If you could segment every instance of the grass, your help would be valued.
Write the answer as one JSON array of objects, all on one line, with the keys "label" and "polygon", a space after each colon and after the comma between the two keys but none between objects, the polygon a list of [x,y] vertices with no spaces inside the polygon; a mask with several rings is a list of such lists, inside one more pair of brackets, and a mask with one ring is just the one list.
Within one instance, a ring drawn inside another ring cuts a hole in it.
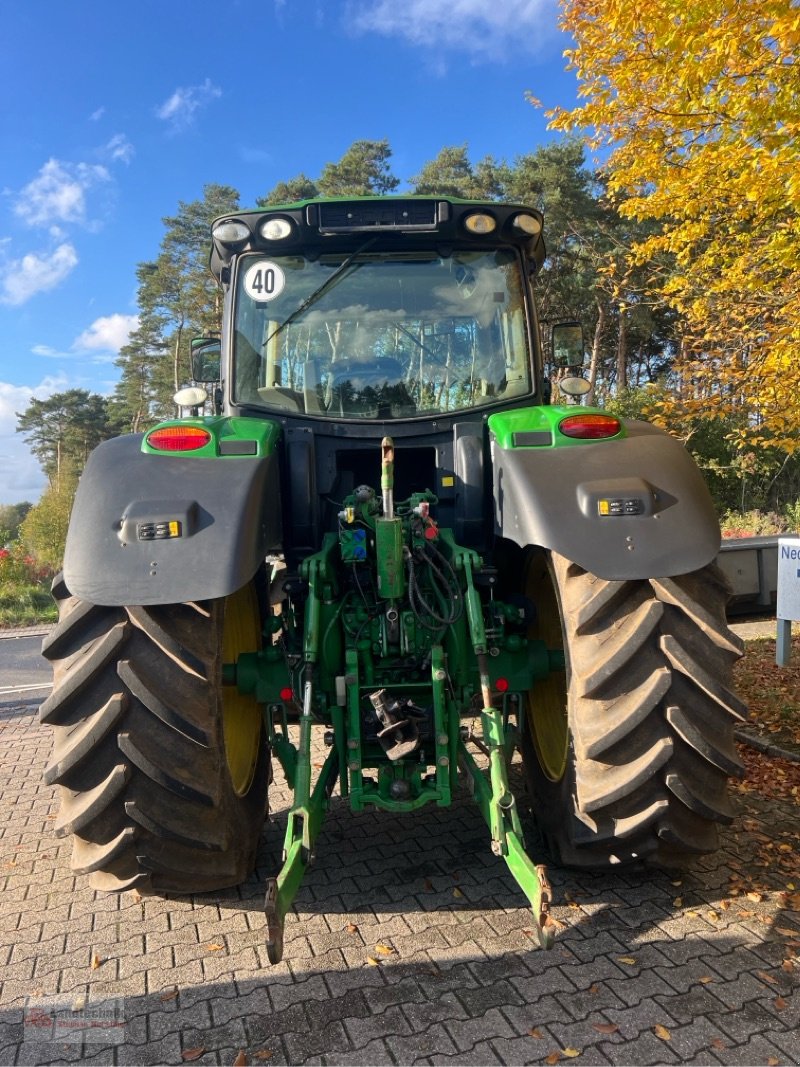
[{"label": "grass", "polygon": [[0,591],[0,628],[11,628],[55,622],[57,618],[57,609],[50,593],[48,580],[45,584],[4,582]]}]

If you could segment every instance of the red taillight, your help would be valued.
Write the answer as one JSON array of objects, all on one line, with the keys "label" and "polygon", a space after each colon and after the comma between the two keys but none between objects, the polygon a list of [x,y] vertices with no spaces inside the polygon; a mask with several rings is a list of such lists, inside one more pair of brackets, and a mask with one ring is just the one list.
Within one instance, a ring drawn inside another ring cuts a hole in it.
[{"label": "red taillight", "polygon": [[186,451],[195,450],[203,447],[211,441],[211,434],[205,429],[194,426],[175,425],[156,429],[149,433],[146,438],[147,444],[154,449],[168,451]]},{"label": "red taillight", "polygon": [[285,702],[289,702],[293,701],[294,697],[293,691],[290,687],[285,687],[280,690],[280,697],[281,701]]},{"label": "red taillight", "polygon": [[496,680],[495,686],[495,690],[500,693],[504,693],[508,691],[509,687],[509,683],[507,679],[503,677],[501,677]]},{"label": "red taillight", "polygon": [[601,414],[591,414],[587,413],[568,416],[559,423],[559,432],[571,438],[584,439],[599,439],[612,437],[619,433],[621,428],[620,421],[612,416]]}]

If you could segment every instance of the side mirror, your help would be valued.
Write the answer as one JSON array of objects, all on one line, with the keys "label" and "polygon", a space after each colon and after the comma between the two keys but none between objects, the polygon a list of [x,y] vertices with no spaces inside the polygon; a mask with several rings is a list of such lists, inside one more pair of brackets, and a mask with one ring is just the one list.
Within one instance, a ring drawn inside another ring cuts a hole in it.
[{"label": "side mirror", "polygon": [[219,338],[196,338],[191,341],[191,363],[193,380],[199,382],[218,382],[221,377],[221,342]]},{"label": "side mirror", "polygon": [[585,349],[582,325],[578,322],[564,322],[556,324],[552,327],[552,356],[554,364],[559,367],[569,367],[582,366],[585,359]]}]

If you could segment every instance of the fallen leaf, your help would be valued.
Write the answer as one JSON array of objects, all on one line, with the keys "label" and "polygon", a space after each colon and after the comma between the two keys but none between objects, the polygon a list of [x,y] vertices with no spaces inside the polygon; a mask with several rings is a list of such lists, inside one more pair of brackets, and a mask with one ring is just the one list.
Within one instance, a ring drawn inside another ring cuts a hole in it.
[{"label": "fallen leaf", "polygon": [[556,1064],[560,1061],[561,1057],[560,1052],[553,1052],[548,1055],[544,1062],[552,1067],[552,1065]]},{"label": "fallen leaf", "polygon": [[169,992],[164,993],[159,998],[161,1002],[168,1002],[173,1000],[177,998],[179,994],[179,990],[177,988]]},{"label": "fallen leaf", "polygon": [[372,957],[368,956],[366,959],[366,963],[371,966],[380,966],[380,961]]},{"label": "fallen leaf", "polygon": [[596,1031],[603,1034],[611,1034],[617,1032],[619,1028],[618,1024],[608,1023],[593,1023],[592,1028]]},{"label": "fallen leaf", "polygon": [[351,934],[355,934],[359,932],[359,927],[352,923],[348,923],[346,927],[347,932]]},{"label": "fallen leaf", "polygon": [[682,885],[682,880],[674,880],[676,881],[671,881],[671,885],[675,887],[678,887]]},{"label": "fallen leaf", "polygon": [[707,917],[712,921],[717,922],[720,918],[719,914],[713,910],[709,910],[707,913]]},{"label": "fallen leaf", "polygon": [[375,947],[375,951],[379,954],[385,956],[389,956],[395,954],[396,949],[383,943],[378,943]]},{"label": "fallen leaf", "polygon": [[782,970],[788,973],[793,973],[794,969],[794,962],[790,959],[784,959],[781,965]]},{"label": "fallen leaf", "polygon": [[544,1035],[538,1027],[534,1027],[528,1030],[528,1035],[536,1039],[542,1039]]},{"label": "fallen leaf", "polygon": [[719,908],[723,911],[727,911],[730,907],[730,902],[727,900],[721,900],[719,903]]},{"label": "fallen leaf", "polygon": [[240,1050],[238,1054],[233,1063],[233,1067],[248,1067],[248,1060],[246,1054],[244,1050]]},{"label": "fallen leaf", "polygon": [[754,902],[761,902],[765,899],[763,893],[753,891],[747,893],[747,899],[748,899]]},{"label": "fallen leaf", "polygon": [[780,1061],[775,1057],[767,1057],[766,1064],[770,1067],[779,1067]]},{"label": "fallen leaf", "polygon": [[711,1044],[713,1048],[720,1049],[724,1049],[728,1047],[726,1045],[719,1037],[712,1039]]},{"label": "fallen leaf", "polygon": [[99,969],[102,965],[103,961],[97,952],[93,952],[91,959],[91,969],[95,970]]},{"label": "fallen leaf", "polygon": [[271,1059],[273,1055],[273,1051],[269,1049],[261,1049],[252,1054],[255,1058],[262,1062]]},{"label": "fallen leaf", "polygon": [[654,1033],[661,1039],[665,1041],[671,1041],[671,1033],[667,1028],[660,1024],[656,1024],[653,1028]]},{"label": "fallen leaf", "polygon": [[131,897],[134,903],[140,903],[143,898],[141,894],[137,889],[134,889],[130,891],[131,893]]},{"label": "fallen leaf", "polygon": [[800,932],[794,929],[785,927],[775,927],[776,932],[784,936],[791,937],[799,936]]},{"label": "fallen leaf", "polygon": [[678,897],[673,900],[673,906],[679,908],[683,906],[683,899],[680,897]]},{"label": "fallen leaf", "polygon": [[618,962],[628,965],[635,965],[637,961],[635,958],[628,956],[624,956],[622,957],[618,957]]},{"label": "fallen leaf", "polygon": [[777,980],[773,977],[764,971],[760,970],[755,972],[757,976],[766,982],[772,985],[778,985]]},{"label": "fallen leaf", "polygon": [[453,890],[453,896],[457,898],[461,898],[464,894],[462,892],[457,886]]},{"label": "fallen leaf", "polygon": [[600,991],[600,986],[596,983],[592,983],[588,990],[589,994],[595,995]]},{"label": "fallen leaf", "polygon": [[190,1062],[199,1059],[206,1051],[205,1047],[195,1047],[183,1051],[181,1057],[183,1061]]},{"label": "fallen leaf", "polygon": [[217,943],[212,943],[207,946],[207,951],[224,951],[225,946]]},{"label": "fallen leaf", "polygon": [[712,976],[704,975],[706,976],[701,976],[698,980],[700,983],[705,984],[711,983],[715,980]]},{"label": "fallen leaf", "polygon": [[777,1010],[784,1010],[787,1006],[787,1001],[783,997],[779,996],[774,999],[774,1004]]},{"label": "fallen leaf", "polygon": [[686,912],[686,916],[691,918],[698,917],[698,912],[694,910],[687,910]]},{"label": "fallen leaf", "polygon": [[581,1055],[581,1050],[576,1049],[571,1047],[567,1047],[562,1050],[563,1055],[569,1058],[573,1058],[577,1057]]}]

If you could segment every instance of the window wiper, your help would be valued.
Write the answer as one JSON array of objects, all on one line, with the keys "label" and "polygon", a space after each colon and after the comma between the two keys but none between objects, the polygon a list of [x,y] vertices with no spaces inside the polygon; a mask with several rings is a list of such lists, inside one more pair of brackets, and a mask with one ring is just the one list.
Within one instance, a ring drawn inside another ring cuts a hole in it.
[{"label": "window wiper", "polygon": [[[355,260],[375,243],[377,237],[373,236],[360,246],[343,261],[335,271],[316,289],[281,323],[277,326],[261,346],[265,349],[275,337],[298,318],[341,280]],[[357,268],[361,264],[355,264]]]}]

